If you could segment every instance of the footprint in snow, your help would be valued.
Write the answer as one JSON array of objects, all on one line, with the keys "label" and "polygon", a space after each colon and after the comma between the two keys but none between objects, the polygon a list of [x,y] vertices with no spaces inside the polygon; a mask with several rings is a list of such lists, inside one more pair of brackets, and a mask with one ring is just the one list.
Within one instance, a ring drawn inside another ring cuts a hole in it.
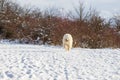
[{"label": "footprint in snow", "polygon": [[3,75],[1,72],[0,74],[0,79],[5,77]]},{"label": "footprint in snow", "polygon": [[5,73],[7,77],[11,78],[15,77],[14,76],[11,72],[7,71]]}]

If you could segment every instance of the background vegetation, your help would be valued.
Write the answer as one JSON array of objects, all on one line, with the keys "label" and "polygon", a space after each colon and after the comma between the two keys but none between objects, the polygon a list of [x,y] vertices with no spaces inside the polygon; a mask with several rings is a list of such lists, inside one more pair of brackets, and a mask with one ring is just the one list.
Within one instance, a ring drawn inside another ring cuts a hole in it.
[{"label": "background vegetation", "polygon": [[61,45],[62,43],[62,38],[65,33],[69,33],[72,34],[74,41],[74,47],[94,48],[105,48],[109,47],[116,48],[120,48],[120,15],[118,14],[114,16],[108,20],[102,18],[96,10],[89,8],[91,9],[86,10],[84,5],[82,2],[78,7],[74,8],[77,17],[73,15],[70,11],[67,16],[66,14],[63,18],[64,13],[63,15],[64,12],[60,12],[59,9],[51,8],[47,9],[43,11],[37,8],[25,8],[21,7],[17,4],[7,0],[0,0],[0,39],[18,40],[20,42],[18,43],[35,44],[44,44],[57,45]]}]

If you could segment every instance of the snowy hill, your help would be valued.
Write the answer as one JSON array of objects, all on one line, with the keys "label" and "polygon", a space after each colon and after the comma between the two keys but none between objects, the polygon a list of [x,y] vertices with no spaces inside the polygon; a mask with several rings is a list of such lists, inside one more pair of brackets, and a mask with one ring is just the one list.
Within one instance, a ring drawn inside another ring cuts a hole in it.
[{"label": "snowy hill", "polygon": [[4,44],[0,44],[0,80],[120,80],[120,49],[89,49],[77,48],[73,48],[70,52],[66,52],[62,47],[46,46],[25,45],[16,45],[10,44],[12,45]]}]

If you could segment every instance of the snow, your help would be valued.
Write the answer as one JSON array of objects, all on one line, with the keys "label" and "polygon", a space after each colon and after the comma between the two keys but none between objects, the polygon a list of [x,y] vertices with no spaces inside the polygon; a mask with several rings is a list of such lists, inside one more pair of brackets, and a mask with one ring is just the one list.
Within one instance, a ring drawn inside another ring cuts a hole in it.
[{"label": "snow", "polygon": [[1,41],[0,39],[0,44],[19,44],[20,42],[18,39],[14,40],[2,39]]},{"label": "snow", "polygon": [[57,47],[53,46],[36,45],[32,45],[14,44],[0,44],[0,80],[120,80],[120,49],[93,49],[77,48],[73,48],[70,52],[66,52],[62,47],[58,46]]}]

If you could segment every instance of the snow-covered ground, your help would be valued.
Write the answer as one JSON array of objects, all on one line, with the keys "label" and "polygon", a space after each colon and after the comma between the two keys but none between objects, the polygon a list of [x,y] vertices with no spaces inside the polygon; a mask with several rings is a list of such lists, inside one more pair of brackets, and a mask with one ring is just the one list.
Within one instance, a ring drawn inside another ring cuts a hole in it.
[{"label": "snow-covered ground", "polygon": [[120,49],[91,49],[77,48],[73,48],[70,52],[66,52],[62,47],[48,46],[31,45],[9,44],[0,44],[0,80],[120,80]]}]

